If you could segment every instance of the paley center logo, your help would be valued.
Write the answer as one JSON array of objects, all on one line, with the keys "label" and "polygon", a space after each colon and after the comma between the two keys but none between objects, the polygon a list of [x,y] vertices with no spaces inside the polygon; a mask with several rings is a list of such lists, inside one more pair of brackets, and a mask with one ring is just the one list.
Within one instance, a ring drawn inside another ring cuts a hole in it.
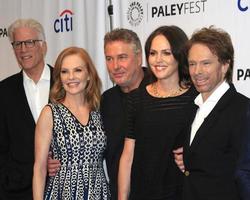
[{"label": "paley center logo", "polygon": [[63,32],[68,32],[73,30],[73,12],[71,10],[67,10],[67,9],[63,11],[62,11],[60,15],[59,15],[60,17],[54,21],[54,30],[56,33]]},{"label": "paley center logo", "polygon": [[133,26],[138,26],[141,22],[143,18],[143,14],[144,14],[142,5],[138,2],[136,1],[134,1],[130,3],[127,11],[127,19],[130,25]]},{"label": "paley center logo", "polygon": [[7,28],[4,28],[0,27],[0,38],[3,37],[7,37],[8,36],[7,32]]}]

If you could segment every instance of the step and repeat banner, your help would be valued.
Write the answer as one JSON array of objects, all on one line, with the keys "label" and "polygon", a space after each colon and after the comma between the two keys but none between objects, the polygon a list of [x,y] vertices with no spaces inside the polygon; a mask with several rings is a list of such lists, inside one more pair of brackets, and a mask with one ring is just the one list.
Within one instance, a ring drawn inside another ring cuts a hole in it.
[{"label": "step and repeat banner", "polygon": [[[106,71],[105,60],[103,52],[103,38],[106,32],[110,30],[110,23],[112,28],[123,27],[131,29],[138,33],[143,45],[149,34],[156,28],[162,25],[176,25],[180,27],[190,36],[195,30],[212,25],[225,30],[231,35],[235,50],[235,64],[233,80],[238,90],[242,93],[250,97],[250,63],[248,59],[250,56],[250,0],[125,0],[57,0],[53,1],[49,0],[0,0],[0,80],[20,70],[17,64],[9,41],[7,37],[7,28],[16,18],[34,18],[41,22],[44,26],[47,38],[48,48],[46,59],[48,63],[53,65],[58,54],[63,48],[73,45],[79,46],[87,49],[94,61],[103,83],[104,90],[112,86]],[[109,10],[107,9],[110,4],[114,5]]]},{"label": "step and repeat banner", "polygon": [[129,0],[123,1],[115,2],[114,9],[114,19],[115,26],[120,25],[127,28],[135,30],[139,35],[142,41],[143,45],[148,36],[153,30],[162,25],[176,25],[180,27],[190,36],[194,31],[203,27],[208,27],[212,25],[216,27],[221,28],[228,32],[231,36],[235,50],[235,65],[233,79],[238,91],[250,97],[250,60],[249,62],[250,54],[250,0]]},{"label": "step and repeat banner", "polygon": [[14,21],[19,18],[33,18],[39,21],[44,26],[48,47],[48,51],[46,57],[46,62],[52,65],[54,65],[56,58],[60,51],[69,46],[78,46],[86,49],[91,56],[96,66],[103,83],[103,90],[113,85],[110,81],[106,70],[103,47],[103,38],[106,32],[109,31],[109,18],[107,10],[107,4],[110,3],[106,0],[24,0],[0,0],[0,80],[1,80],[21,70],[20,69],[17,63],[9,39],[8,41],[7,32],[8,26]]}]

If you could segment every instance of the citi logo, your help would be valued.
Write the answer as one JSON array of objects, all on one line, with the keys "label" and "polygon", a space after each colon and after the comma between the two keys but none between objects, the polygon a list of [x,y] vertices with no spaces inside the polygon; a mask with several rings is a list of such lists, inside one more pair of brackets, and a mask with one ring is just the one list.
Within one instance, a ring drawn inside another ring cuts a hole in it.
[{"label": "citi logo", "polygon": [[73,12],[69,10],[65,10],[60,14],[60,18],[55,20],[54,25],[54,30],[56,33],[63,32],[68,32],[73,30]]}]

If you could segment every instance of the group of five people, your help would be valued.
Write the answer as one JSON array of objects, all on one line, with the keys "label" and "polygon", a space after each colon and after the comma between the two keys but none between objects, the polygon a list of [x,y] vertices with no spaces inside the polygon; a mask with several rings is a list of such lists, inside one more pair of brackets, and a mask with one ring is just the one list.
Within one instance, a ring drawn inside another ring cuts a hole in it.
[{"label": "group of five people", "polygon": [[[21,72],[1,81],[0,90],[3,95],[0,99],[1,110],[0,117],[0,195],[2,199],[78,199],[161,200],[224,200],[249,199],[250,188],[249,143],[250,106],[249,99],[236,91],[232,83],[232,78],[234,59],[234,49],[229,35],[222,30],[213,27],[201,29],[193,34],[190,40],[178,26],[162,26],[153,31],[148,38],[145,45],[147,68],[142,67],[142,48],[139,38],[133,31],[120,28],[107,33],[104,38],[104,51],[109,76],[116,85],[101,94],[101,82],[90,56],[84,49],[76,47],[65,48],[59,55],[53,69],[45,64],[44,59],[47,47],[43,28],[37,21],[30,19],[22,19],[14,22],[9,29],[9,36],[18,62],[22,69]],[[109,183],[106,178],[103,166],[103,159],[106,159]],[[33,178],[33,195],[32,192],[32,176]]]}]

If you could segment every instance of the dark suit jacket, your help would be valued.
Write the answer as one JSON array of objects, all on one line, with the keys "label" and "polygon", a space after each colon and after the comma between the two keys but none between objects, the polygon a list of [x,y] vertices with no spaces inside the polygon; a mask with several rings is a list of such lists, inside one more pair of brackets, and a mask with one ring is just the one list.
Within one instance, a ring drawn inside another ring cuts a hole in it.
[{"label": "dark suit jacket", "polygon": [[[204,121],[198,130],[192,142],[191,146],[189,145],[190,137],[190,133],[184,146],[184,161],[186,172],[185,171],[183,198],[185,200],[239,200],[239,192],[234,177],[241,146],[243,131],[245,127],[247,106],[249,99],[242,95],[237,93],[233,85],[230,85],[230,89],[224,94],[211,112]],[[194,118],[190,122],[190,131],[191,129],[191,125]]]},{"label": "dark suit jacket", "polygon": [[[1,98],[0,99],[0,154],[0,199],[16,199],[14,200],[21,199],[27,200],[32,199],[32,182],[34,158],[34,136],[35,124],[26,96],[23,84],[23,76],[21,72],[7,78],[1,82],[0,89]],[[52,75],[52,67],[51,70]]]},{"label": "dark suit jacket", "polygon": [[238,184],[239,192],[240,190],[240,195],[242,200],[249,200],[250,198],[250,103],[247,112],[247,121],[245,135],[243,138],[243,142],[241,156],[239,161],[238,168],[236,172],[236,179]]}]

